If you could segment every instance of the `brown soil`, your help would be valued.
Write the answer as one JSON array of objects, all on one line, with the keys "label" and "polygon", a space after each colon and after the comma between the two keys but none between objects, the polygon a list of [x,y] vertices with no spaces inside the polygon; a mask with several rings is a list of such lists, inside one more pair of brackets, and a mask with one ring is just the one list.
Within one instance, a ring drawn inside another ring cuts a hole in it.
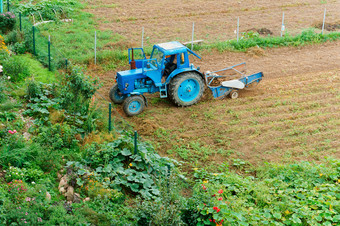
[{"label": "brown soil", "polygon": [[238,16],[240,19],[240,32],[246,31],[252,28],[265,28],[271,31],[275,36],[280,35],[282,19],[282,12],[285,12],[285,27],[290,34],[298,33],[302,30],[313,26],[316,20],[319,21],[323,18],[324,9],[327,8],[327,13],[326,22],[331,23],[339,19],[340,4],[337,0],[328,1],[324,4],[319,0],[289,0],[285,1],[253,0],[231,1],[212,0],[208,1],[204,0],[190,0],[186,1],[178,0],[145,0],[141,1],[131,0],[116,0],[113,8],[111,0],[102,0],[98,1],[90,0],[87,11],[95,14],[98,19],[99,29],[116,32],[126,37],[133,42],[141,43],[142,26],[145,28],[145,43],[153,44],[154,43],[177,40],[185,42],[191,40],[192,23],[195,22],[195,39],[203,39],[207,41],[232,39],[236,38],[235,32]]},{"label": "brown soil", "polygon": [[[261,163],[269,161],[280,162],[288,162],[294,160],[318,160],[325,155],[332,155],[340,159],[340,153],[334,150],[340,150],[339,123],[340,113],[338,96],[340,89],[339,77],[340,73],[340,42],[333,42],[320,45],[311,45],[299,48],[278,48],[265,50],[264,56],[257,56],[253,57],[246,53],[216,52],[206,52],[202,54],[203,60],[192,59],[196,66],[201,66],[202,70],[217,70],[243,61],[247,62],[248,74],[264,71],[265,78],[258,86],[248,90],[241,90],[239,99],[233,100],[229,99],[219,100],[213,99],[210,90],[206,90],[204,96],[198,105],[185,108],[178,108],[165,99],[160,100],[157,94],[147,96],[149,104],[142,116],[129,118],[125,116],[120,106],[116,107],[121,116],[128,120],[144,138],[153,142],[161,154],[182,160],[178,155],[168,151],[184,146],[197,157],[188,157],[183,167],[188,169],[194,165],[201,165],[204,158],[199,156],[189,144],[196,141],[203,148],[233,150],[234,154],[227,157],[222,154],[215,153],[209,155],[209,162],[218,164],[233,158],[240,158],[246,160],[255,165]],[[104,96],[112,82],[113,72],[101,75],[102,81],[109,81],[101,91]],[[159,131],[167,131],[165,136],[160,135]],[[317,152],[313,155],[313,150],[321,150]],[[195,162],[192,158],[198,158]],[[327,139],[330,143],[326,144]]]},{"label": "brown soil", "polygon": [[[250,90],[241,90],[239,99],[233,100],[228,99],[220,100],[213,99],[210,91],[206,90],[202,99],[197,105],[186,108],[178,108],[165,99],[160,100],[158,95],[148,95],[149,105],[141,116],[131,118],[125,117],[120,106],[115,108],[121,116],[128,120],[143,137],[152,141],[161,154],[187,161],[185,166],[218,164],[233,158],[245,159],[253,164],[257,164],[270,161],[279,162],[288,162],[294,160],[318,160],[325,156],[334,156],[340,159],[339,103],[340,81],[340,41],[318,45],[309,45],[302,47],[292,47],[265,49],[254,48],[245,53],[206,51],[201,52],[202,60],[194,58],[190,59],[196,66],[200,66],[202,71],[213,71],[246,61],[249,74],[262,71],[265,77],[260,85]],[[282,11],[285,11],[285,25],[291,35],[315,24],[315,18],[323,18],[323,9],[327,8],[327,21],[337,21],[340,7],[337,1],[329,1],[322,5],[319,0],[294,1],[290,0],[284,2],[263,0],[257,1],[248,0],[237,2],[224,2],[220,0],[159,1],[151,0],[138,1],[126,0],[115,0],[116,7],[104,7],[113,3],[107,0],[95,1],[96,7],[86,9],[95,14],[99,20],[99,28],[116,32],[126,37],[129,42],[140,42],[141,26],[145,26],[145,40],[149,45],[159,42],[177,40],[186,41],[190,39],[192,22],[195,22],[196,39],[204,39],[209,41],[221,39],[234,38],[236,19],[239,15],[241,23],[241,32],[255,27],[265,28],[260,33],[265,34],[271,32],[277,36],[280,32]],[[104,85],[100,91],[108,100],[107,94],[114,81],[115,71],[102,73],[98,68],[92,72],[98,74]],[[125,67],[118,70],[128,69],[128,62]],[[197,151],[196,145],[201,148]]]},{"label": "brown soil", "polygon": [[[339,29],[340,29],[340,22],[335,22],[337,23],[325,23],[324,28],[327,31],[335,31]],[[323,24],[322,22],[317,24],[313,27],[320,29],[322,29]]]}]

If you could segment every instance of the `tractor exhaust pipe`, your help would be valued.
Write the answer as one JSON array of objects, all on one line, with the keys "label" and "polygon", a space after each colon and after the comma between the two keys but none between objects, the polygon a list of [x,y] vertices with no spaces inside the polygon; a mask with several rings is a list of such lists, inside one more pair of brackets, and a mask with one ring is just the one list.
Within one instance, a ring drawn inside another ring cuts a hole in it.
[{"label": "tractor exhaust pipe", "polygon": [[130,64],[131,68],[131,70],[136,69],[136,63],[134,59],[134,50],[132,47],[132,56]]}]

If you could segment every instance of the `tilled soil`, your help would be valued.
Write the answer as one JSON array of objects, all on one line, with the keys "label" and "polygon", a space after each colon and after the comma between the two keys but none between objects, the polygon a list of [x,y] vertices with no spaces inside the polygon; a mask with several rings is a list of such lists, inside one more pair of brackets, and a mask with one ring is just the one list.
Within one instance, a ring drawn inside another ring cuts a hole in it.
[{"label": "tilled soil", "polygon": [[330,24],[339,20],[340,4],[337,0],[330,1],[310,0],[289,0],[285,1],[253,0],[229,1],[213,0],[188,0],[184,1],[180,0],[145,0],[141,1],[131,0],[119,0],[115,1],[103,0],[95,1],[91,0],[88,5],[87,11],[95,14],[98,19],[99,29],[113,31],[125,36],[128,40],[140,43],[142,34],[142,26],[145,30],[145,43],[153,44],[154,43],[177,40],[185,42],[191,40],[192,28],[193,21],[195,24],[195,39],[202,39],[208,42],[219,40],[233,39],[236,38],[237,17],[240,17],[240,32],[244,32],[254,28],[257,29],[265,29],[272,32],[276,36],[280,35],[281,31],[282,17],[282,13],[285,12],[285,23],[286,33],[295,34],[304,29],[312,27],[316,24],[322,22],[325,7],[327,9],[326,22]]}]

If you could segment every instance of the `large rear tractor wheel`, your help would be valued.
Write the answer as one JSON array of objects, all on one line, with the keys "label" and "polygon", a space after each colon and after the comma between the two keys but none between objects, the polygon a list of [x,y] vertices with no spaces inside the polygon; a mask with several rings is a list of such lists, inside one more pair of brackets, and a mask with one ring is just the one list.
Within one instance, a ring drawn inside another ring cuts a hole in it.
[{"label": "large rear tractor wheel", "polygon": [[124,112],[129,116],[134,116],[140,114],[144,109],[145,105],[145,101],[143,97],[141,96],[131,96],[129,97],[128,97],[124,100],[123,107]]},{"label": "large rear tractor wheel", "polygon": [[113,85],[111,89],[110,88],[109,96],[112,102],[116,104],[122,104],[124,102],[125,96],[121,95],[120,95],[118,87],[118,84],[114,84],[116,85]]},{"label": "large rear tractor wheel", "polygon": [[192,72],[188,72],[179,75],[172,79],[172,80],[169,85],[169,96],[173,103],[177,105],[178,106],[190,106],[198,102],[201,98],[203,94],[205,87],[203,79],[199,74]]}]

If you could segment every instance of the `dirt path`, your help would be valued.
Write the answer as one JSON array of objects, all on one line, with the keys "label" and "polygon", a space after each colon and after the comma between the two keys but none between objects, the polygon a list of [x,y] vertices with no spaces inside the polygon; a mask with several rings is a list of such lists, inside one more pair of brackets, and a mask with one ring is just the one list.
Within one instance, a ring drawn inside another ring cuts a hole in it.
[{"label": "dirt path", "polygon": [[253,28],[266,28],[272,31],[275,36],[280,35],[282,18],[282,12],[285,12],[285,27],[289,33],[294,34],[322,22],[324,9],[327,8],[327,23],[340,23],[340,4],[338,0],[323,1],[317,0],[289,0],[285,1],[253,0],[227,1],[215,0],[188,0],[184,1],[180,0],[145,0],[141,1],[131,0],[117,0],[113,2],[109,0],[92,1],[88,5],[88,11],[94,14],[98,19],[98,27],[103,30],[111,30],[120,34],[126,37],[131,41],[140,43],[142,26],[145,28],[145,42],[150,43],[172,41],[172,40],[189,41],[191,38],[191,33],[192,23],[195,22],[195,38],[209,41],[224,40],[236,37],[234,33],[236,29],[237,17],[240,17],[240,31],[243,32]]}]

